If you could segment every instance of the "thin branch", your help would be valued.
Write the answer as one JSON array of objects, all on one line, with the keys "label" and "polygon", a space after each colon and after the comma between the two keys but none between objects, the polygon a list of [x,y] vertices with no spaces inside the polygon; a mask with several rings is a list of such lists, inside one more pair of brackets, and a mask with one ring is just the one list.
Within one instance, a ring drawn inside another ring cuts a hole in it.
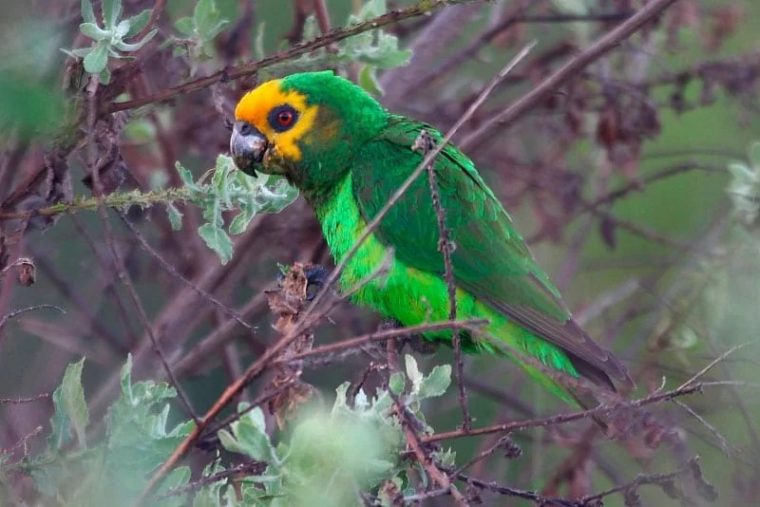
[{"label": "thin branch", "polygon": [[714,383],[698,383],[683,386],[663,393],[656,392],[644,398],[633,401],[621,403],[615,406],[601,405],[592,409],[564,414],[559,414],[544,418],[521,421],[515,421],[473,429],[468,432],[457,430],[445,432],[423,437],[423,441],[427,443],[476,435],[482,435],[496,433],[509,433],[530,428],[541,427],[546,427],[589,418],[596,415],[613,412],[620,409],[629,408],[638,408],[702,391],[703,387],[717,385]]},{"label": "thin branch", "polygon": [[183,188],[169,188],[160,190],[147,192],[134,191],[122,193],[112,193],[100,198],[96,197],[78,198],[70,202],[61,202],[47,207],[25,211],[11,212],[0,211],[0,220],[26,219],[38,216],[47,217],[67,213],[86,210],[90,211],[98,209],[100,201],[105,207],[120,209],[124,209],[134,205],[142,207],[148,207],[158,204],[166,204],[187,201],[190,197],[189,189]]},{"label": "thin branch", "polygon": [[254,74],[260,70],[330,45],[358,34],[373,30],[411,18],[426,15],[444,6],[471,2],[476,0],[425,0],[407,8],[398,10],[392,10],[384,14],[363,22],[342,29],[334,29],[323,35],[312,40],[299,43],[286,50],[282,51],[258,61],[231,68],[221,70],[204,77],[189,81],[149,96],[128,101],[112,103],[108,109],[111,113],[119,111],[141,107],[152,103],[164,101],[180,95],[208,87],[216,83],[239,79]]},{"label": "thin branch", "polygon": [[474,150],[502,129],[512,124],[526,113],[531,110],[570,78],[594,62],[600,57],[617,46],[647,23],[651,21],[677,0],[651,0],[632,16],[600,38],[579,54],[565,64],[500,114],[484,123],[460,142],[460,146],[463,151]]},{"label": "thin branch", "polygon": [[197,424],[198,419],[189,400],[174,375],[172,369],[162,351],[149,320],[146,311],[128,274],[122,258],[116,246],[113,232],[102,197],[104,193],[97,163],[97,158],[95,137],[97,116],[97,102],[98,76],[91,76],[86,92],[88,99],[87,124],[88,125],[87,164],[91,170],[94,194],[99,203],[97,209],[105,233],[106,243],[113,257],[113,263],[120,280],[126,289],[142,323],[151,341],[152,345],[181,401],[187,412]]},{"label": "thin branch", "polygon": [[[444,264],[444,277],[446,282],[450,309],[448,319],[454,322],[457,318],[457,302],[456,295],[457,291],[452,262],[453,244],[450,239],[450,232],[446,224],[446,211],[442,204],[434,166],[431,162],[426,168],[433,207],[436,215],[439,237],[438,248],[442,255]],[[471,420],[468,409],[467,395],[463,379],[463,362],[461,346],[461,335],[458,329],[452,329],[452,341],[455,357],[455,373],[458,389],[460,406],[463,420],[462,427],[465,431],[470,430]],[[412,149],[425,155],[435,147],[435,142],[426,130],[422,130],[415,142]]]},{"label": "thin branch", "polygon": [[14,310],[0,317],[0,331],[8,321],[24,313],[35,311],[42,309],[53,309],[63,314],[67,313],[63,309],[57,306],[49,304],[42,304],[38,305],[35,305]]},{"label": "thin branch", "polygon": [[34,402],[45,399],[49,399],[51,397],[51,393],[43,393],[35,396],[29,397],[7,398],[0,398],[0,404],[22,404]]},{"label": "thin branch", "polygon": [[159,264],[164,270],[179,280],[198,294],[251,332],[254,327],[244,319],[242,315],[232,308],[226,305],[217,299],[210,293],[206,291],[185,277],[158,252],[152,247],[138,229],[129,220],[123,212],[119,212],[118,214],[122,221],[130,230],[143,247]]}]

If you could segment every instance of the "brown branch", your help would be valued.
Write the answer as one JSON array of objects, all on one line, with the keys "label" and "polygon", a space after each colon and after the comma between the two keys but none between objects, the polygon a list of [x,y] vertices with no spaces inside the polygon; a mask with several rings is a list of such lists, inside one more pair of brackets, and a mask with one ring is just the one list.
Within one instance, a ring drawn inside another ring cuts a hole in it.
[{"label": "brown branch", "polygon": [[299,43],[286,50],[282,51],[258,61],[231,68],[221,70],[204,77],[192,80],[167,89],[150,96],[122,102],[114,102],[108,108],[108,112],[115,112],[144,106],[152,103],[164,101],[180,95],[205,88],[216,83],[239,79],[254,74],[260,70],[327,46],[364,32],[376,29],[414,17],[425,15],[444,6],[470,2],[476,0],[426,0],[404,9],[392,10],[375,18],[344,28],[334,29],[323,35],[312,40]]},{"label": "brown branch", "polygon": [[98,76],[92,75],[86,89],[88,102],[87,119],[87,165],[91,170],[94,194],[99,203],[98,208],[98,213],[103,226],[107,245],[113,257],[113,264],[120,280],[127,290],[141,322],[149,336],[154,349],[162,364],[185,409],[197,424],[198,419],[188,398],[175,377],[171,368],[160,347],[158,340],[150,323],[145,309],[127,271],[123,260],[117,249],[111,224],[108,218],[107,209],[103,201],[104,191],[97,164],[97,146],[95,137],[96,131],[98,91]]},{"label": "brown branch", "polygon": [[57,306],[48,304],[41,304],[14,310],[0,317],[0,331],[9,320],[18,316],[24,313],[35,311],[42,309],[53,309],[58,311],[63,314],[67,313],[63,309]]},{"label": "brown branch", "polygon": [[504,127],[508,127],[537,105],[574,75],[581,71],[600,57],[617,46],[647,23],[651,21],[677,0],[652,0],[625,21],[600,38],[579,54],[565,64],[500,114],[484,123],[461,142],[460,146],[462,150],[475,150]]},{"label": "brown branch", "polygon": [[376,341],[381,341],[428,332],[449,329],[465,329],[472,330],[477,326],[488,324],[488,321],[484,319],[471,319],[473,320],[455,321],[447,321],[400,328],[387,329],[363,335],[333,343],[313,348],[313,349],[294,355],[286,360],[277,361],[274,365],[280,364],[286,362],[321,356],[329,355],[346,350],[357,349],[363,345]]},{"label": "brown branch", "polygon": [[714,385],[714,383],[693,383],[662,393],[656,392],[644,398],[629,402],[620,403],[615,406],[601,405],[595,408],[571,413],[553,415],[549,417],[522,421],[515,421],[478,428],[465,432],[460,429],[431,435],[423,438],[423,443],[428,443],[476,435],[482,435],[496,433],[508,433],[535,427],[546,427],[589,418],[593,416],[611,412],[625,408],[639,408],[644,406],[669,400],[702,391],[703,387]]},{"label": "brown branch", "polygon": [[[444,277],[446,282],[450,309],[448,319],[454,322],[457,318],[457,304],[456,295],[457,291],[452,262],[453,244],[450,239],[450,232],[446,224],[446,211],[442,204],[434,166],[431,162],[425,168],[428,174],[428,181],[431,195],[431,199],[436,217],[439,236],[438,248],[442,255],[444,264]],[[463,362],[461,346],[461,336],[459,330],[452,328],[452,342],[455,358],[455,375],[458,387],[459,401],[463,419],[462,428],[466,431],[470,429],[471,421],[468,409],[467,395],[463,379]],[[435,147],[434,141],[428,132],[423,129],[411,148],[415,151],[420,151],[424,156]]]},{"label": "brown branch", "polygon": [[226,305],[209,293],[185,277],[158,252],[151,246],[135,225],[130,222],[125,213],[119,211],[118,214],[122,221],[130,230],[141,245],[159,264],[165,271],[181,281],[181,282],[211,303],[242,326],[252,332],[254,327],[244,319],[242,315],[232,308]]}]

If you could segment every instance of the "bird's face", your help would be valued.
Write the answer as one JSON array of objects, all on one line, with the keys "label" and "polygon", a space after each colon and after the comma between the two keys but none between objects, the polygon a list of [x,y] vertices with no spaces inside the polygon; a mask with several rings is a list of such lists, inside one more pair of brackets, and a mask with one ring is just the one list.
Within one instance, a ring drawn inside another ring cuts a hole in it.
[{"label": "bird's face", "polygon": [[385,126],[387,113],[374,99],[353,83],[328,71],[294,74],[282,79],[266,82],[246,94],[236,106],[233,130],[229,149],[238,168],[249,174],[260,172],[283,175],[309,197],[329,190],[349,171],[362,144],[377,134]]},{"label": "bird's face", "polygon": [[249,174],[255,175],[256,170],[266,173],[287,175],[303,160],[302,143],[305,137],[312,132],[319,108],[317,105],[309,105],[305,95],[295,90],[283,91],[281,80],[274,80],[265,83],[246,94],[238,103],[235,110],[235,120],[230,141],[230,151],[238,168]]}]

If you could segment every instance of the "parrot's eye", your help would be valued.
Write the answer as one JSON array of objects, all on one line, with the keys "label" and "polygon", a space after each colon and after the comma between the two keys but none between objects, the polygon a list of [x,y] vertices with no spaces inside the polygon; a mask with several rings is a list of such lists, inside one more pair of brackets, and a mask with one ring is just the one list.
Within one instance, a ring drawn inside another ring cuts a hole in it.
[{"label": "parrot's eye", "polygon": [[297,119],[298,115],[297,111],[292,106],[286,105],[275,107],[270,113],[268,119],[270,124],[275,131],[282,132],[291,128]]}]

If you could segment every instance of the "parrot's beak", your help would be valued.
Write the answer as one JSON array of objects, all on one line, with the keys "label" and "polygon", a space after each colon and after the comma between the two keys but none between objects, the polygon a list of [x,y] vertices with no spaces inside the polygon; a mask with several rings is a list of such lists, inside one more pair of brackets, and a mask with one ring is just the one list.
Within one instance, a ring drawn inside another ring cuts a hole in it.
[{"label": "parrot's beak", "polygon": [[268,148],[268,142],[265,136],[256,128],[247,122],[237,120],[234,124],[230,141],[230,150],[233,159],[237,167],[248,175],[256,176],[255,168],[261,165],[266,151]]}]

